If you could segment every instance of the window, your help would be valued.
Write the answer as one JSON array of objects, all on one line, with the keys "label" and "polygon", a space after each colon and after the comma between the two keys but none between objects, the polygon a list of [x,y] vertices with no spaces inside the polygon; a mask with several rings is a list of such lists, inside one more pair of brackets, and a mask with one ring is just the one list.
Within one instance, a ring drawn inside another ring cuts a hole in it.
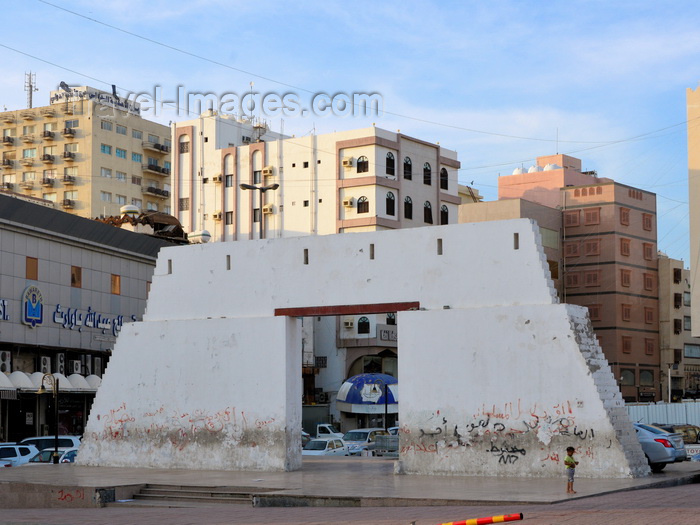
[{"label": "window", "polygon": [[166,138],[164,138],[163,143],[163,145],[167,146],[167,148],[170,148],[172,144],[172,141],[170,139]]},{"label": "window", "polygon": [[440,189],[447,190],[448,188],[448,173],[446,169],[442,168],[440,171]]},{"label": "window", "polygon": [[57,194],[54,192],[50,193],[43,193],[42,196],[43,199],[50,201],[55,203],[57,200]]},{"label": "window", "polygon": [[643,229],[647,231],[651,231],[652,229],[652,216],[651,214],[643,213],[642,216],[642,221]]},{"label": "window", "polygon": [[432,212],[432,208],[430,203],[431,202],[427,201],[424,204],[424,222],[428,224],[433,224]]},{"label": "window", "polygon": [[626,208],[620,208],[619,210],[619,214],[620,224],[623,225],[629,225],[630,221],[630,209]]},{"label": "window", "polygon": [[38,280],[38,259],[33,257],[26,257],[26,279],[31,280]]},{"label": "window", "polygon": [[159,141],[159,137],[155,135],[149,133],[148,136],[148,142],[154,143],[158,143]]},{"label": "window", "polygon": [[635,386],[635,373],[633,369],[621,369],[620,374],[620,386]]},{"label": "window", "polygon": [[122,125],[117,124],[116,127],[116,133],[122,135],[127,135],[127,127]]},{"label": "window", "polygon": [[225,175],[225,187],[233,187],[233,175]]},{"label": "window", "polygon": [[44,146],[43,149],[43,154],[48,155],[55,155],[57,152],[57,146],[53,145],[54,146]]},{"label": "window", "polygon": [[[644,318],[645,324],[652,324],[654,323],[655,315],[654,309],[650,307],[644,307]],[[690,318],[688,318],[689,322]]]},{"label": "window", "polygon": [[674,268],[673,271],[673,281],[676,285],[677,284],[681,283],[682,277],[682,269],[680,268]]},{"label": "window", "polygon": [[584,225],[595,225],[600,224],[600,208],[592,208],[584,210]]},{"label": "window", "polygon": [[[654,372],[651,370],[640,370],[639,375],[639,386],[654,386]],[[652,345],[651,354],[647,351],[649,355],[653,354],[653,347]],[[653,340],[652,343],[653,345]]]},{"label": "window", "polygon": [[101,144],[101,152],[104,154],[108,155],[112,155],[112,147],[111,145]]},{"label": "window", "polygon": [[79,120],[75,119],[71,120],[66,120],[65,123],[64,127],[69,129],[73,129],[79,127]]},{"label": "window", "polygon": [[36,126],[34,125],[25,125],[24,127],[23,125],[23,130],[22,134],[25,135],[30,135],[35,133],[35,130]]},{"label": "window", "polygon": [[82,287],[82,268],[77,266],[71,266],[71,287],[80,288]]},{"label": "window", "polygon": [[76,177],[78,172],[78,168],[76,167],[67,167],[65,168],[64,169],[64,177]]},{"label": "window", "polygon": [[109,192],[100,191],[100,200],[104,202],[111,202],[112,198],[112,194]]},{"label": "window", "polygon": [[386,316],[386,324],[389,325],[396,325],[396,313],[387,313]]},{"label": "window", "polygon": [[600,255],[600,239],[592,239],[584,241],[583,245],[584,255],[589,256],[593,256]]},{"label": "window", "polygon": [[369,211],[369,204],[368,200],[365,196],[361,196],[363,197],[358,198],[357,205],[357,212],[358,214],[363,213],[368,213]]},{"label": "window", "polygon": [[142,199],[134,198],[131,199],[131,204],[141,209],[143,204]]},{"label": "window", "polygon": [[190,143],[188,142],[181,142],[179,145],[179,152],[180,154],[189,153],[190,151]]},{"label": "window", "polygon": [[159,161],[156,158],[148,156],[147,158],[147,162],[146,163],[150,166],[157,166],[159,165]]},{"label": "window", "polygon": [[[654,355],[655,347],[655,343],[653,339],[645,339],[645,354],[648,355]],[[641,376],[642,372],[640,372],[640,385],[641,383]],[[652,375],[652,380],[651,384],[653,384],[653,372]]]},{"label": "window", "polygon": [[253,171],[253,183],[256,184],[260,184],[262,179],[262,174],[261,170],[255,170],[257,171]]},{"label": "window", "polygon": [[447,206],[442,204],[440,212],[440,223],[441,225],[445,225],[449,223],[449,210]]},{"label": "window", "polygon": [[24,172],[22,178],[23,181],[32,181],[36,180],[36,172],[32,171],[27,171],[29,172]]},{"label": "window", "polygon": [[127,178],[127,174],[125,172],[117,171],[116,172],[116,179],[121,182],[126,182]]},{"label": "window", "polygon": [[674,363],[680,363],[682,359],[682,350],[677,348],[675,349],[674,350]]},{"label": "window", "polygon": [[674,333],[677,334],[681,334],[683,330],[682,321],[681,319],[674,319],[673,321]]},{"label": "window", "polygon": [[407,219],[412,219],[412,200],[408,195],[404,200],[404,218]]},{"label": "window", "polygon": [[370,332],[370,323],[368,318],[363,316],[358,319],[358,334],[369,334]]},{"label": "window", "polygon": [[691,306],[691,292],[686,291],[684,292],[683,293],[683,305],[688,307]]},{"label": "window", "polygon": [[171,209],[170,205],[164,205],[163,212],[169,215],[171,214]]},{"label": "window", "polygon": [[115,295],[120,295],[121,291],[121,280],[120,275],[111,274],[111,293]]},{"label": "window", "polygon": [[310,203],[310,201],[308,200],[304,200],[303,203],[303,207],[309,207]]},{"label": "window", "polygon": [[127,203],[127,197],[123,195],[118,195],[117,193],[116,197],[116,201],[115,202],[120,205],[126,205]]},{"label": "window", "polygon": [[691,331],[691,317],[689,316],[684,316],[683,323],[683,329],[686,331]]},{"label": "window", "polygon": [[570,241],[564,243],[564,251],[565,257],[578,257],[580,254],[580,243],[577,241]]},{"label": "window", "polygon": [[404,179],[408,180],[412,180],[412,163],[411,159],[408,156],[404,158],[403,169],[403,173]]},{"label": "window", "polygon": [[134,176],[132,176],[131,179],[132,184],[137,185],[141,185],[142,183],[142,177]]},{"label": "window", "polygon": [[386,214],[392,216],[396,215],[395,214],[395,197],[393,193],[394,192],[388,192],[386,195]]},{"label": "window", "polygon": [[643,256],[645,260],[652,260],[653,258],[653,245],[649,243],[643,243]]},{"label": "window", "polygon": [[44,123],[43,128],[44,131],[56,131],[58,127],[58,123],[56,122],[47,122],[49,123]]},{"label": "window", "polygon": [[112,131],[113,127],[113,126],[112,122],[105,120],[101,120],[101,121],[100,125],[102,130]]},{"label": "window", "polygon": [[67,200],[77,200],[78,194],[79,193],[75,190],[72,190],[68,191],[64,191],[64,199]]},{"label": "window", "polygon": [[629,336],[622,336],[621,338],[622,348],[622,352],[625,353],[631,353],[632,349],[632,338]]},{"label": "window", "polygon": [[580,286],[580,280],[581,276],[580,272],[570,272],[566,274],[566,288],[574,288]]},{"label": "window", "polygon": [[566,211],[564,214],[564,223],[565,227],[574,227],[579,226],[580,222],[580,210],[573,210],[571,211]]},{"label": "window", "polygon": [[233,213],[232,211],[229,211],[225,212],[225,224],[228,225],[232,225],[233,223]]},{"label": "window", "polygon": [[602,305],[600,304],[591,304],[593,305],[588,305],[589,315],[591,321],[600,321],[601,319],[601,313]]},{"label": "window", "polygon": [[683,298],[682,294],[678,293],[674,293],[674,308],[676,309],[680,309],[682,305],[683,299]]},{"label": "window", "polygon": [[364,173],[369,171],[369,164],[368,159],[366,156],[362,156],[358,158],[357,165],[357,173]]},{"label": "window", "polygon": [[620,272],[620,276],[621,286],[628,287],[631,285],[631,270],[621,269]]},{"label": "window", "polygon": [[158,211],[158,204],[153,202],[147,202],[146,208],[150,211]]},{"label": "window", "polygon": [[43,179],[55,179],[57,176],[57,169],[47,169],[43,171]]},{"label": "window", "polygon": [[426,162],[424,165],[423,174],[423,181],[425,185],[431,185],[432,174],[431,173],[431,168],[430,164]]},{"label": "window", "polygon": [[254,223],[258,223],[261,221],[261,217],[260,208],[254,208],[253,211],[253,221]]},{"label": "window", "polygon": [[79,144],[77,143],[70,143],[64,145],[64,151],[66,152],[77,153],[79,148]]},{"label": "window", "polygon": [[180,198],[178,203],[178,207],[179,211],[188,211],[190,208],[189,203],[190,205],[190,201],[189,198]]},{"label": "window", "polygon": [[623,256],[629,256],[630,254],[630,239],[622,238],[620,240],[620,254]]},{"label": "window", "polygon": [[395,160],[394,156],[390,151],[386,156],[386,175],[394,176],[395,174]]},{"label": "window", "polygon": [[132,129],[132,136],[133,138],[141,140],[143,136],[142,132],[140,130]]},{"label": "window", "polygon": [[629,304],[621,304],[621,319],[624,321],[630,321],[631,319],[631,305]]},{"label": "window", "polygon": [[684,356],[687,358],[700,358],[700,345],[694,344],[684,344]]},{"label": "window", "polygon": [[601,270],[592,270],[590,271],[585,271],[583,274],[584,281],[584,285],[588,287],[596,287],[600,286],[600,280]]},{"label": "window", "polygon": [[648,291],[652,291],[654,288],[654,275],[645,273],[643,275],[644,289]]},{"label": "window", "polygon": [[111,178],[112,176],[112,171],[111,169],[102,167],[100,170],[100,176],[102,177]]},{"label": "window", "polygon": [[141,163],[143,158],[142,154],[138,153],[132,152],[132,161],[139,163]]},{"label": "window", "polygon": [[24,149],[22,153],[22,158],[26,159],[33,158],[31,159],[36,158],[36,154],[37,152],[36,148],[31,148],[27,149]]},{"label": "window", "polygon": [[127,151],[124,149],[120,148],[116,148],[115,155],[119,158],[126,159],[127,157]]}]

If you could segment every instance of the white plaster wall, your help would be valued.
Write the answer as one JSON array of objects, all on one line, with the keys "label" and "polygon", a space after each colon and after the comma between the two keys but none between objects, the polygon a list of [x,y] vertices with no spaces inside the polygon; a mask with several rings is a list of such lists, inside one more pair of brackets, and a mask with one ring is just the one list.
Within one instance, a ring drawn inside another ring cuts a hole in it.
[{"label": "white plaster wall", "polygon": [[[514,304],[552,304],[558,300],[549,280],[549,271],[541,251],[537,226],[529,219],[513,220],[333,236],[321,236],[268,240],[252,243],[218,243],[161,249],[144,320],[270,316],[276,308],[416,301],[424,308],[467,308]],[[437,240],[442,239],[442,255],[438,255]],[[374,244],[374,259],[370,259],[370,244]],[[231,270],[226,269],[226,256],[231,259]],[[304,250],[308,250],[308,264],[304,264]],[[517,233],[518,249],[514,248],[514,237]]]},{"label": "white plaster wall", "polygon": [[[568,305],[512,305],[477,309],[400,312],[398,316],[400,353],[399,368],[401,394],[400,471],[417,474],[462,474],[496,476],[561,476],[567,446],[576,447],[579,462],[577,477],[628,477],[649,473],[629,418],[609,417],[624,405],[609,368],[596,342],[590,338],[590,326],[584,308]],[[435,346],[435,334],[440,334],[440,345]]]},{"label": "white plaster wall", "polygon": [[300,465],[301,391],[301,331],[297,319],[279,318],[224,319],[147,322],[127,325],[119,339],[92,408],[82,445],[79,462],[86,465],[280,471],[297,469]]}]

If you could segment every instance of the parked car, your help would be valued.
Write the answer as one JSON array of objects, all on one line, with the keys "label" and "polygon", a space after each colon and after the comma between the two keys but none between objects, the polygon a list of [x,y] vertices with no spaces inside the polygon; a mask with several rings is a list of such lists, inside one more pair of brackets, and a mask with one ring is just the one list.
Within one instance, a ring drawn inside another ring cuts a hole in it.
[{"label": "parked car", "polygon": [[394,435],[392,436],[398,435],[399,429],[401,427],[395,426],[394,427],[390,427],[387,429],[390,435]]},{"label": "parked car", "polygon": [[358,429],[349,431],[344,435],[343,440],[348,446],[350,455],[360,455],[364,450],[368,450],[368,446],[375,441],[377,436],[382,435],[389,435],[389,433],[383,429],[379,428],[368,428],[364,429]]},{"label": "parked car", "polygon": [[342,439],[336,438],[331,438],[329,439],[313,439],[309,441],[302,451],[302,455],[314,456],[321,455],[327,455],[346,456],[350,454],[347,446]]},{"label": "parked car", "polygon": [[4,443],[0,443],[0,460],[4,460],[10,462],[12,466],[18,466],[27,462],[40,451],[33,445],[28,444]]},{"label": "parked car", "polygon": [[685,444],[695,444],[700,443],[700,427],[694,425],[684,424],[665,424],[653,423],[653,426],[655,426],[672,433],[680,433]]},{"label": "parked car", "polygon": [[[43,450],[39,452],[28,461],[25,465],[48,464],[53,464],[53,459],[54,447]],[[58,451],[59,455],[59,463],[74,462],[70,460],[64,462],[64,459],[69,452],[73,453],[71,457],[74,458],[78,449],[75,447],[65,448],[67,447],[59,447]]]},{"label": "parked car", "polygon": [[687,457],[683,440],[681,435],[676,433],[670,433],[656,426],[636,423],[634,425],[637,436],[652,472],[661,472],[667,464],[677,462],[685,461]]},{"label": "parked car", "polygon": [[67,450],[64,455],[60,457],[59,462],[62,463],[74,463],[77,456],[78,450],[77,448],[74,448]]},{"label": "parked car", "polygon": [[[38,450],[42,450],[55,447],[55,436],[38,436],[36,437],[31,437],[23,439],[19,444],[30,444],[35,446]],[[58,435],[58,447],[70,448],[79,447],[81,438],[79,436],[69,435]]]},{"label": "parked car", "polygon": [[302,430],[301,435],[301,440],[302,450],[306,444],[311,440],[311,436],[306,432]]}]

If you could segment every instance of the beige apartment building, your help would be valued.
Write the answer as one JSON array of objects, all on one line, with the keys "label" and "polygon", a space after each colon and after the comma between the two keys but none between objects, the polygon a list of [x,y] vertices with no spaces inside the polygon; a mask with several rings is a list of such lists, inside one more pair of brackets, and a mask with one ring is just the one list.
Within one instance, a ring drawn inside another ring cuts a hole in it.
[{"label": "beige apartment building", "polygon": [[[687,118],[688,177],[690,252],[690,261],[692,293],[693,298],[691,312],[695,318],[700,318],[700,279],[698,275],[698,268],[700,268],[700,86],[694,90],[690,88],[686,90]],[[700,336],[700,322],[692,330],[693,336]]]},{"label": "beige apartment building", "polygon": [[143,210],[157,210],[170,214],[170,128],[142,118],[137,104],[89,87],[74,87],[51,92],[50,105],[0,113],[2,136],[0,145],[2,192],[19,194],[48,201],[56,208],[85,218],[118,215],[121,206],[134,205]]}]

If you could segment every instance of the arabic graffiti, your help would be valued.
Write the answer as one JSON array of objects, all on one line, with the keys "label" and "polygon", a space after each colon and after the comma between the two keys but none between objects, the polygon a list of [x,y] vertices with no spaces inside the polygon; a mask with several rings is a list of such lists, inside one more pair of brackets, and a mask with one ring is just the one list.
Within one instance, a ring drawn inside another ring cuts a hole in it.
[{"label": "arabic graffiti", "polygon": [[488,450],[494,457],[498,457],[498,464],[510,464],[514,463],[522,456],[526,456],[526,450],[507,443],[504,443],[501,447],[494,444]]},{"label": "arabic graffiti", "polygon": [[[101,330],[104,335],[109,330],[113,336],[117,336],[123,327],[124,315],[119,315],[112,318],[103,315],[94,311],[89,306],[86,313],[82,314],[77,309],[67,308],[64,312],[60,304],[57,304],[53,316],[53,322],[62,326],[63,328],[71,330],[76,329],[81,333],[83,327],[94,328]],[[132,315],[130,320],[134,323],[137,319],[136,316]]]}]

